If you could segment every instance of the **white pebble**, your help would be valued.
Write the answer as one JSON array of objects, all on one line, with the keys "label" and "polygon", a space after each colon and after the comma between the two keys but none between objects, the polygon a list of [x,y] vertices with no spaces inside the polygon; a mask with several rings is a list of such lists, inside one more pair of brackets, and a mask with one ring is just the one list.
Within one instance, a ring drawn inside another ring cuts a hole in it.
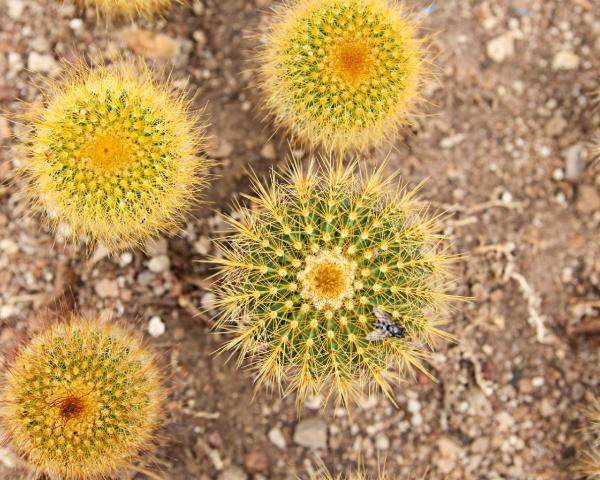
[{"label": "white pebble", "polygon": [[280,449],[285,449],[286,445],[286,440],[280,428],[274,426],[268,433],[268,437],[272,444],[273,444]]},{"label": "white pebble", "polygon": [[130,252],[123,252],[120,257],[119,264],[122,268],[128,265],[132,262],[133,258],[133,254]]},{"label": "white pebble", "polygon": [[560,168],[556,168],[553,172],[552,176],[553,180],[558,181],[562,181],[565,177],[564,171]]},{"label": "white pebble", "polygon": [[545,381],[546,380],[542,377],[533,377],[531,383],[534,388],[538,388],[544,385]]},{"label": "white pebble", "polygon": [[552,70],[574,70],[578,68],[580,64],[580,60],[579,56],[574,53],[570,51],[563,50],[557,53],[554,57],[552,63]]},{"label": "white pebble", "polygon": [[150,319],[148,326],[148,331],[150,335],[156,338],[164,334],[166,330],[165,324],[159,316],[155,316]]},{"label": "white pebble", "polygon": [[82,19],[78,18],[74,18],[69,21],[69,25],[72,30],[77,31],[81,30],[84,24]]},{"label": "white pebble", "polygon": [[216,298],[215,294],[211,292],[206,292],[203,296],[201,300],[201,304],[202,308],[205,312],[214,313],[215,311],[215,304]]},{"label": "white pebble", "polygon": [[152,257],[148,263],[148,268],[151,272],[156,273],[161,273],[170,269],[170,262],[169,258],[165,255],[157,255],[159,256]]},{"label": "white pebble", "polygon": [[417,413],[421,411],[421,405],[419,401],[415,399],[409,399],[407,406],[408,411],[411,413]]}]

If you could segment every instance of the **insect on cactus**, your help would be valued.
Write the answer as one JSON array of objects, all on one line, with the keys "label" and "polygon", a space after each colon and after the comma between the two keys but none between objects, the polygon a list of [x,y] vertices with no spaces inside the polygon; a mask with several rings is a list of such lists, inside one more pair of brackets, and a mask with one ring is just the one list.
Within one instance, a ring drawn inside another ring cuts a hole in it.
[{"label": "insect on cactus", "polygon": [[320,145],[335,151],[350,149],[359,150],[392,137],[401,125],[410,124],[411,112],[424,77],[424,42],[416,37],[416,26],[396,0],[298,0],[285,5],[279,9],[258,57],[261,86],[265,96],[266,108],[274,114],[276,123],[288,129],[301,141],[311,146]]},{"label": "insect on cactus", "polygon": [[30,156],[23,169],[27,182],[26,192],[35,211],[43,212],[53,226],[66,225],[74,240],[84,236],[90,244],[101,243],[110,251],[142,243],[150,237],[178,226],[197,195],[205,185],[209,161],[196,153],[205,140],[199,112],[191,112],[190,101],[175,91],[169,82],[163,82],[141,62],[128,63],[118,60],[110,66],[69,66],[62,80],[48,85],[44,90],[44,103],[38,106],[33,106],[23,117],[30,122],[31,130],[27,146]]},{"label": "insect on cactus", "polygon": [[235,336],[223,349],[239,349],[241,358],[251,356],[257,371],[259,385],[267,381],[296,392],[299,405],[307,394],[327,393],[346,404],[366,385],[378,385],[391,396],[391,383],[415,368],[425,370],[422,363],[436,339],[452,337],[442,329],[444,304],[452,297],[445,293],[449,278],[445,266],[455,258],[438,251],[442,236],[436,233],[436,218],[427,218],[425,211],[416,204],[413,193],[407,193],[397,185],[394,177],[384,177],[383,166],[370,174],[360,170],[355,163],[345,168],[339,161],[312,161],[306,169],[292,161],[284,175],[273,175],[270,187],[255,182],[256,196],[250,197],[253,205],[241,208],[227,220],[233,230],[218,243],[220,257],[213,260],[221,266],[218,276],[216,305],[222,312],[219,325]]},{"label": "insect on cactus", "polygon": [[73,318],[69,322],[56,324],[34,338],[19,350],[13,364],[9,365],[0,388],[0,420],[14,448],[38,469],[53,478],[68,479],[86,479],[107,478],[128,465],[142,452],[151,446],[155,432],[162,420],[161,404],[164,396],[161,374],[156,365],[154,356],[141,344],[140,340],[121,327],[111,324],[102,324],[81,318]]}]

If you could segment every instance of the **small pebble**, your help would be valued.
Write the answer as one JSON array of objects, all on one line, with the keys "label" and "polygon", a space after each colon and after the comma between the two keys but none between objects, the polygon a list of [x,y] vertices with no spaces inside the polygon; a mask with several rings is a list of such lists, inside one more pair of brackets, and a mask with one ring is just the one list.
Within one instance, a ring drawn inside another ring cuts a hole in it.
[{"label": "small pebble", "polygon": [[572,52],[564,50],[557,53],[554,57],[552,61],[552,70],[558,71],[559,70],[574,70],[578,68],[580,64],[580,60],[579,56]]},{"label": "small pebble", "polygon": [[148,326],[148,333],[153,337],[159,337],[165,333],[166,329],[166,325],[159,316],[155,316],[150,319]]},{"label": "small pebble", "polygon": [[321,419],[317,417],[312,417],[300,421],[297,425],[295,430],[293,439],[295,443],[306,448],[317,449],[323,449],[327,447],[327,424]]},{"label": "small pebble", "polygon": [[253,474],[261,473],[265,472],[269,470],[269,460],[264,449],[257,447],[247,453],[244,457],[244,465],[247,472]]},{"label": "small pebble", "polygon": [[101,279],[94,285],[94,289],[97,295],[101,298],[115,298],[119,296],[119,288],[118,284],[116,280]]},{"label": "small pebble", "polygon": [[285,449],[286,445],[286,440],[280,428],[276,427],[270,429],[268,433],[268,437],[272,444],[281,449]]},{"label": "small pebble", "polygon": [[169,270],[170,266],[170,262],[169,258],[165,255],[158,255],[160,256],[153,257],[149,260],[148,264],[148,268],[151,272],[156,273],[161,273]]},{"label": "small pebble", "polygon": [[491,40],[487,43],[486,50],[489,58],[495,62],[500,63],[513,56],[515,52],[514,39],[514,35],[512,32],[508,32]]}]

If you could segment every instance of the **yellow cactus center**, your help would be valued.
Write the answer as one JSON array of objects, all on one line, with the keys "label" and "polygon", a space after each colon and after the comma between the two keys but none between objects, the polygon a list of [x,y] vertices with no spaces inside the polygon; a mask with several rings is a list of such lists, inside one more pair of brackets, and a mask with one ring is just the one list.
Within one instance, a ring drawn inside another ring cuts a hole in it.
[{"label": "yellow cactus center", "polygon": [[105,134],[101,134],[88,144],[83,146],[81,153],[84,161],[86,161],[90,168],[101,174],[113,173],[117,170],[126,166],[128,162],[132,159],[135,152],[135,148],[128,139],[116,131],[111,131]]},{"label": "yellow cactus center", "polygon": [[320,310],[326,307],[336,310],[342,307],[344,300],[352,296],[354,292],[353,287],[356,265],[342,256],[329,251],[325,251],[316,256],[307,256],[305,269],[298,274],[298,278],[302,282],[303,288],[301,293],[303,298],[311,300],[316,308]]},{"label": "yellow cactus center", "polygon": [[354,41],[342,41],[335,50],[333,56],[333,61],[334,71],[346,82],[353,85],[361,81],[367,77],[374,65],[374,61],[370,49],[367,45]]}]

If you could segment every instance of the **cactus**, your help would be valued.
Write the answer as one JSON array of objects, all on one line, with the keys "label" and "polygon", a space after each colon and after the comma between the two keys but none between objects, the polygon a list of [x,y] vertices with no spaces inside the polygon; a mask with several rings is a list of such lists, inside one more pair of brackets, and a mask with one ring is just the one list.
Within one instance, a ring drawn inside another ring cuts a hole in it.
[{"label": "cactus", "polygon": [[78,0],[82,5],[96,8],[98,14],[108,18],[117,17],[127,17],[150,16],[154,14],[163,12],[177,0]]},{"label": "cactus", "polygon": [[119,59],[110,66],[71,66],[61,81],[48,84],[44,91],[44,105],[31,105],[31,111],[23,116],[31,122],[31,132],[27,146],[30,156],[23,169],[27,182],[26,192],[34,210],[43,213],[53,226],[66,225],[74,240],[84,236],[91,245],[100,242],[110,251],[141,244],[150,237],[179,225],[197,193],[204,187],[209,163],[207,159],[196,155],[205,138],[199,123],[199,113],[190,113],[190,103],[168,83],[157,80],[152,72],[141,62],[131,64]]},{"label": "cactus", "polygon": [[590,480],[600,480],[600,400],[594,399],[591,406],[587,407],[584,412],[588,422],[585,429],[588,434],[593,440],[591,449],[587,452],[580,456],[577,467],[577,471]]},{"label": "cactus", "polygon": [[353,164],[346,168],[336,161],[314,161],[305,169],[292,162],[283,176],[273,176],[271,186],[263,187],[255,180],[255,206],[245,207],[226,219],[234,231],[217,243],[219,253],[214,260],[219,266],[215,306],[223,311],[218,325],[235,336],[222,350],[239,349],[241,359],[250,355],[257,370],[258,386],[268,381],[280,386],[287,384],[287,391],[296,391],[299,404],[309,394],[325,393],[346,404],[366,385],[378,385],[390,397],[392,381],[403,378],[413,367],[425,371],[423,362],[436,339],[452,337],[439,327],[443,321],[443,307],[451,297],[445,293],[448,276],[445,265],[455,259],[439,252],[435,218],[425,218],[424,211],[415,204],[413,193],[407,193],[396,185],[394,176],[385,178],[381,167],[369,175]]},{"label": "cactus", "polygon": [[125,330],[112,324],[102,324],[81,318],[72,318],[68,322],[55,324],[47,331],[36,336],[19,350],[13,364],[8,368],[0,392],[0,419],[15,449],[41,471],[59,479],[106,478],[127,465],[142,451],[150,447],[157,427],[162,419],[161,403],[164,396],[160,373],[156,366],[154,356],[141,345],[140,340]]},{"label": "cactus", "polygon": [[263,47],[258,55],[261,86],[265,96],[266,108],[273,113],[277,124],[288,129],[301,141],[311,146],[321,145],[334,151],[359,150],[393,137],[399,126],[407,124],[421,85],[424,71],[423,41],[416,38],[416,24],[406,16],[397,0],[299,0],[280,8]]}]

